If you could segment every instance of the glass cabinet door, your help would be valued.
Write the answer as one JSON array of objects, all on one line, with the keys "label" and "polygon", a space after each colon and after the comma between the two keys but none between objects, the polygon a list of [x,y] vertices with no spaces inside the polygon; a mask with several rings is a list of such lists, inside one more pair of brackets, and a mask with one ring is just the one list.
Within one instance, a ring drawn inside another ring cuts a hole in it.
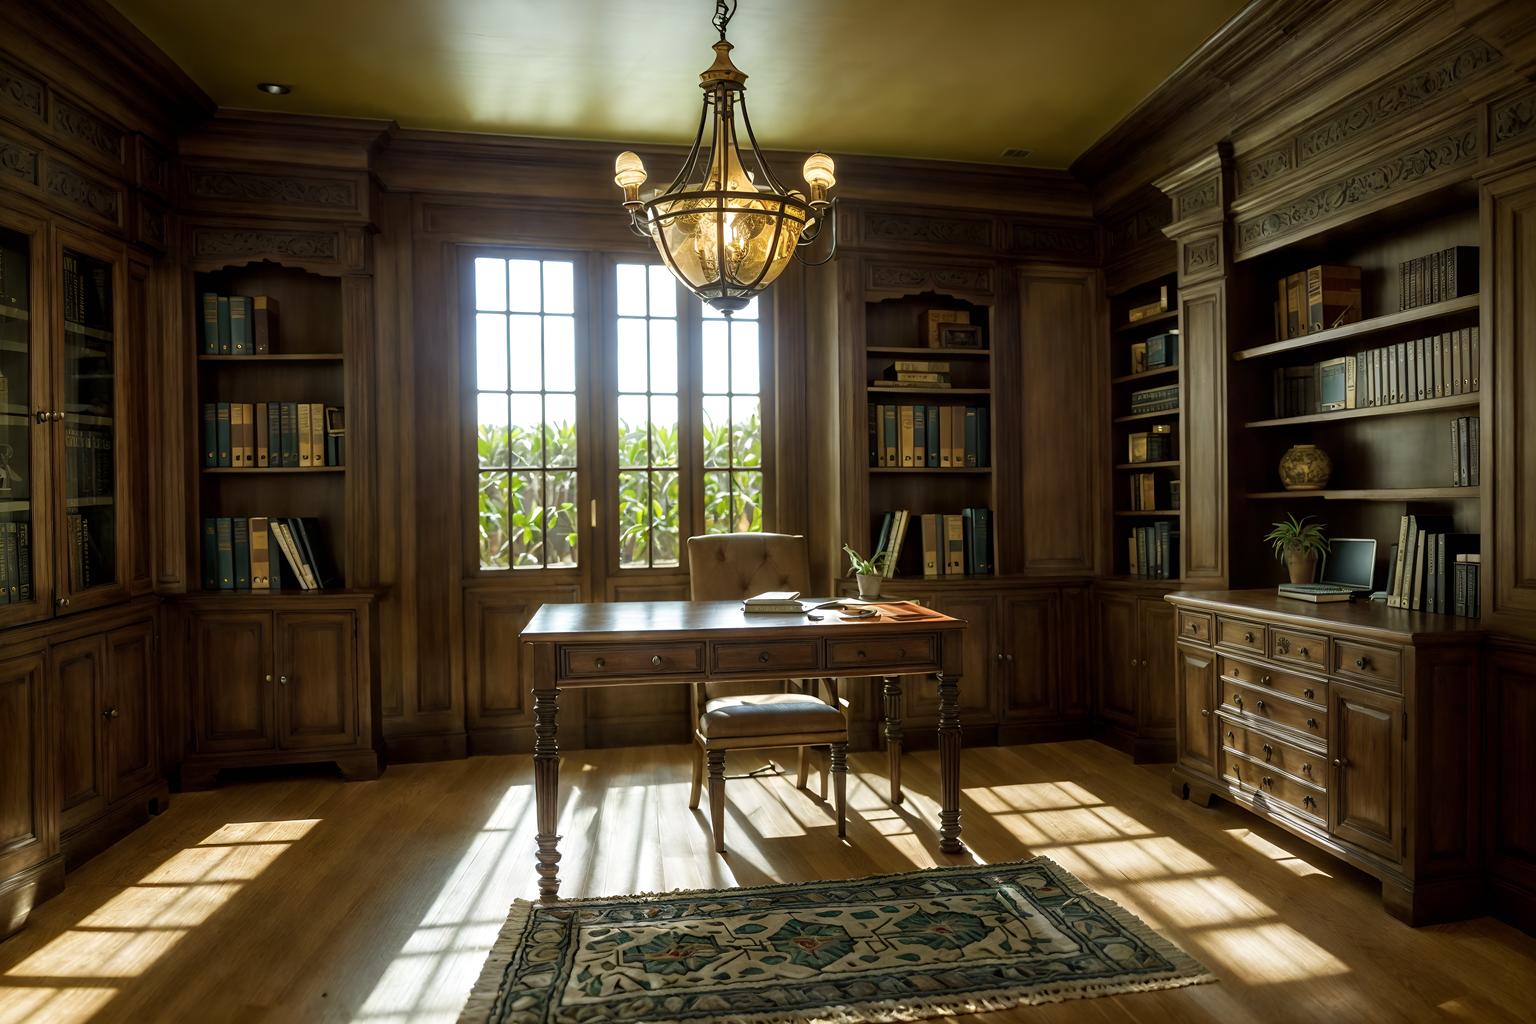
[{"label": "glass cabinet door", "polygon": [[63,345],[61,371],[61,421],[54,424],[63,441],[64,514],[58,550],[62,556],[60,594],[78,595],[117,584],[119,528],[117,502],[117,331],[114,263],[65,247],[62,267]]},{"label": "glass cabinet door", "polygon": [[8,622],[34,617],[38,612],[40,583],[35,559],[37,516],[34,500],[42,495],[36,479],[33,448],[35,437],[33,379],[36,372],[33,290],[33,237],[0,225],[0,621]]}]

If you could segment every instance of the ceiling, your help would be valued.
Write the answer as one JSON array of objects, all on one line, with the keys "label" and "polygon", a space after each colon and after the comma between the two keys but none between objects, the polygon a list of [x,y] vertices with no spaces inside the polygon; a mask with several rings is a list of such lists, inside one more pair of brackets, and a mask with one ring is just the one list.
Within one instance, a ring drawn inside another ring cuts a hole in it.
[{"label": "ceiling", "polygon": [[[403,126],[629,142],[687,143],[698,121],[697,75],[712,61],[711,0],[111,0],[223,107],[393,119]],[[729,30],[737,65],[749,75],[748,95],[759,142],[766,147],[1064,167],[1133,108],[1239,8],[1246,0],[743,0]],[[287,97],[269,97],[254,89],[259,80],[292,85]],[[1025,160],[1005,160],[1000,153],[1011,146],[1032,151]]]}]

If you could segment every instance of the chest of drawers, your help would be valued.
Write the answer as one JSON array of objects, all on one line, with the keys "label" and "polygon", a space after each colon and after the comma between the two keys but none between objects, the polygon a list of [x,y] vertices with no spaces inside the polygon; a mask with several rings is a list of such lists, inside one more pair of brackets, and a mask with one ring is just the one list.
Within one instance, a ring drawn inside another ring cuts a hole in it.
[{"label": "chest of drawers", "polygon": [[1175,794],[1207,804],[1216,796],[1259,815],[1381,879],[1385,909],[1412,924],[1469,916],[1480,912],[1478,759],[1481,716],[1480,633],[1474,621],[1358,603],[1315,606],[1281,598],[1271,590],[1171,593],[1166,599],[1176,607],[1177,760],[1171,774]]}]

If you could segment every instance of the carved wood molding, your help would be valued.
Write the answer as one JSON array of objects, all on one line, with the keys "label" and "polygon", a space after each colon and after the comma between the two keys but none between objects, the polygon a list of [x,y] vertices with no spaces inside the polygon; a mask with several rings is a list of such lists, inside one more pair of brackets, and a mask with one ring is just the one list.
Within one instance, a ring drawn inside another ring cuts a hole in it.
[{"label": "carved wood molding", "polygon": [[907,246],[915,245],[975,249],[990,249],[994,247],[994,220],[989,217],[970,217],[942,214],[903,213],[867,210],[860,217],[860,240],[865,244]]},{"label": "carved wood molding", "polygon": [[136,179],[139,187],[149,190],[163,198],[169,198],[169,191],[171,186],[169,158],[158,146],[139,134],[135,139],[136,161]]},{"label": "carved wood molding", "polygon": [[193,256],[197,259],[247,262],[265,260],[281,262],[287,260],[336,264],[341,260],[341,242],[338,232],[199,227],[193,229]]},{"label": "carved wood molding", "polygon": [[1096,231],[1092,225],[1085,224],[1081,226],[1024,222],[1013,222],[1008,237],[1008,250],[1012,253],[1044,257],[1053,257],[1076,261],[1092,261],[1096,256]]},{"label": "carved wood molding", "polygon": [[0,174],[35,186],[39,185],[39,175],[40,155],[39,151],[20,142],[0,136]]},{"label": "carved wood molding", "polygon": [[354,210],[358,208],[357,184],[352,180],[314,177],[290,174],[268,174],[189,166],[187,170],[187,193],[194,198],[241,204],[276,204],[334,210]]},{"label": "carved wood molding", "polygon": [[166,248],[168,235],[168,219],[166,211],[156,203],[142,195],[137,198],[134,231],[134,241],[157,251],[162,251]]},{"label": "carved wood molding", "polygon": [[46,89],[41,81],[26,73],[7,61],[0,60],[0,100],[10,109],[38,122],[46,122]]},{"label": "carved wood molding", "polygon": [[1518,143],[1528,141],[1526,137],[1536,134],[1536,85],[1491,105],[1489,122],[1491,126],[1490,149],[1496,152]]},{"label": "carved wood molding", "polygon": [[71,101],[55,95],[53,106],[53,128],[56,135],[66,143],[73,142],[88,151],[104,156],[118,166],[125,163],[124,131]]},{"label": "carved wood molding", "polygon": [[1293,170],[1295,166],[1293,143],[1289,142],[1284,146],[1252,157],[1242,158],[1236,161],[1236,189],[1239,194],[1250,191]]},{"label": "carved wood molding", "polygon": [[950,267],[916,263],[899,263],[870,261],[865,264],[866,287],[870,289],[917,293],[928,291],[959,291],[992,294],[995,290],[993,270],[987,267]]},{"label": "carved wood molding", "polygon": [[1110,259],[1118,258],[1127,252],[1154,243],[1161,245],[1168,242],[1162,230],[1172,219],[1172,206],[1167,197],[1159,193],[1127,210],[1111,209],[1104,218],[1104,235],[1106,254]]},{"label": "carved wood molding", "polygon": [[1185,241],[1183,245],[1181,265],[1181,276],[1186,279],[1203,277],[1214,271],[1219,271],[1221,250],[1219,235],[1214,234]]},{"label": "carved wood molding", "polygon": [[1341,176],[1275,208],[1254,213],[1237,221],[1237,250],[1243,253],[1305,230],[1341,212],[1360,207],[1476,161],[1479,155],[1477,121],[1468,120],[1447,131],[1360,169]]},{"label": "carved wood molding", "polygon": [[122,192],[113,186],[97,180],[49,156],[46,160],[43,188],[46,193],[67,203],[78,211],[116,226],[121,226]]},{"label": "carved wood molding", "polygon": [[1219,199],[1219,182],[1217,176],[1212,176],[1174,194],[1173,199],[1176,212],[1175,220],[1183,220],[1217,206]]}]

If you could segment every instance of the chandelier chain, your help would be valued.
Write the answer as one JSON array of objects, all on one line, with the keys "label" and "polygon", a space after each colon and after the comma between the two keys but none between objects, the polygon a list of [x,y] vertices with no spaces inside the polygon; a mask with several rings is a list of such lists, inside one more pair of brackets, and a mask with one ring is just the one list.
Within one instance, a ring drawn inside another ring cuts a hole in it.
[{"label": "chandelier chain", "polygon": [[726,38],[727,26],[735,13],[737,5],[737,0],[716,0],[714,16],[712,22],[719,31],[722,41]]}]

